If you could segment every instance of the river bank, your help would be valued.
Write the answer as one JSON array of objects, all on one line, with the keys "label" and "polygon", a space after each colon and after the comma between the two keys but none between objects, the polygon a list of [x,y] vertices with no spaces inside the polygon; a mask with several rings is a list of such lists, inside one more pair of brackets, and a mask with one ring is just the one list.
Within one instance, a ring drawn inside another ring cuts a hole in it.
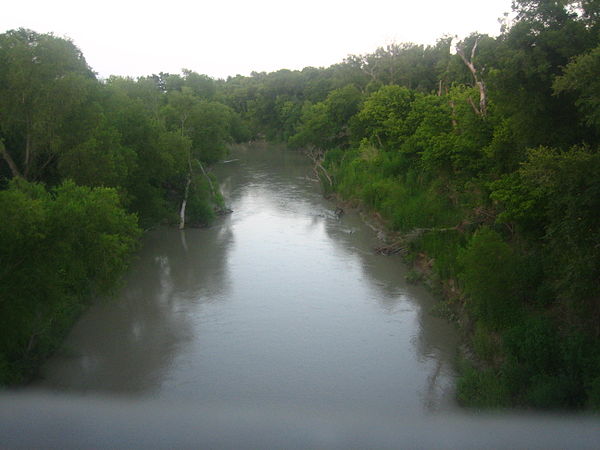
[{"label": "river bank", "polygon": [[[424,282],[439,300],[431,311],[456,323],[463,339],[457,365],[461,374],[457,386],[458,400],[465,406],[481,408],[596,408],[600,397],[600,356],[597,336],[581,315],[582,304],[579,308],[556,295],[548,279],[540,246],[534,246],[510,232],[511,228],[497,221],[497,214],[484,196],[485,191],[464,192],[430,181],[392,176],[385,155],[367,161],[361,153],[334,152],[324,154],[324,164],[333,182],[326,185],[327,191],[333,191],[347,205],[356,206],[392,234],[391,241],[378,248],[383,252],[400,252],[412,268],[407,280]],[[561,318],[565,314],[571,318],[566,324]]]}]

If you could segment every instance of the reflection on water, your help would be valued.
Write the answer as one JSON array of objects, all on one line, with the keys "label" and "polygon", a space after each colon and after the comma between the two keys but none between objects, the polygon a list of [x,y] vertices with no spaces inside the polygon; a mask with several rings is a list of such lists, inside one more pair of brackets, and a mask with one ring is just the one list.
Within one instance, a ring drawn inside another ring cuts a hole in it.
[{"label": "reflection on water", "polygon": [[235,161],[217,168],[224,196],[234,212],[209,229],[187,230],[159,229],[148,234],[141,251],[116,299],[96,303],[82,318],[69,337],[63,350],[45,366],[40,386],[83,392],[101,392],[203,401],[228,401],[253,405],[273,402],[309,406],[329,406],[395,412],[423,412],[453,408],[452,391],[456,335],[450,326],[428,314],[433,301],[424,289],[404,283],[405,268],[398,258],[375,255],[372,250],[377,244],[375,234],[352,212],[336,218],[334,205],[323,199],[316,184],[310,180],[311,168],[303,157],[292,151],[256,146],[236,148]]}]

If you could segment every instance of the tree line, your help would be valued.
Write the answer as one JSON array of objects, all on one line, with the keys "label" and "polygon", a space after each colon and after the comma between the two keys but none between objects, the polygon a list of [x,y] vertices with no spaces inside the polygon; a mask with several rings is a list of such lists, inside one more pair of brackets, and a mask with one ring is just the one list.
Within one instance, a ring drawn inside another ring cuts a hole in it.
[{"label": "tree line", "polygon": [[434,45],[392,44],[365,55],[354,55],[331,67],[236,76],[219,83],[224,101],[239,114],[253,137],[282,141],[320,156],[325,189],[377,211],[394,231],[427,230],[410,244],[409,259],[425,270],[444,299],[437,309],[458,318],[474,352],[462,360],[458,394],[462,403],[473,406],[563,408],[600,408],[600,78],[600,2],[593,0],[515,0],[513,20],[506,19],[497,38],[475,33],[459,42],[444,36]]},{"label": "tree line", "polygon": [[224,205],[217,184],[208,166],[224,157],[229,142],[248,139],[239,114],[219,100],[215,80],[188,70],[178,74],[160,74],[134,79],[119,77],[99,81],[79,50],[70,40],[19,28],[0,35],[0,208],[2,212],[0,229],[0,384],[11,384],[28,380],[42,360],[56,348],[74,320],[94,295],[110,292],[125,268],[142,230],[164,222],[181,226],[208,224]]}]

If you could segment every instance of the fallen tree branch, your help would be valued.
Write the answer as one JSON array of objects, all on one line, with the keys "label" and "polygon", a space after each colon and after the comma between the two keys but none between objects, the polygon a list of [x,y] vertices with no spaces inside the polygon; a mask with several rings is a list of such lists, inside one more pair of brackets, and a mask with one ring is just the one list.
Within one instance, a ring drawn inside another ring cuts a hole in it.
[{"label": "fallen tree branch", "polygon": [[331,187],[332,185],[333,187],[333,183],[332,179],[325,168],[324,168],[320,162],[317,162],[315,163],[316,167],[320,168],[327,179]]},{"label": "fallen tree branch", "polygon": [[406,242],[402,241],[396,241],[391,244],[387,245],[380,246],[375,248],[375,251],[377,254],[386,255],[386,256],[394,254],[405,254],[407,250],[406,247]]},{"label": "fallen tree branch", "polygon": [[323,174],[328,181],[330,186],[333,187],[333,183],[332,178],[326,169],[322,165],[323,156],[322,152],[315,149],[312,149],[305,152],[308,157],[313,161],[314,165],[313,170],[319,180],[320,178],[318,169],[320,169]]}]

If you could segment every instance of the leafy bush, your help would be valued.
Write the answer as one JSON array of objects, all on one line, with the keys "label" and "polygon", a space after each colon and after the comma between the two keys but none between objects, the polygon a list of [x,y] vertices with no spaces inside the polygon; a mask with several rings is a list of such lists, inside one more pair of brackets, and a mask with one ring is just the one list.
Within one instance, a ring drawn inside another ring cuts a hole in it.
[{"label": "leafy bush", "polygon": [[557,368],[560,356],[558,337],[556,331],[548,318],[536,314],[522,319],[518,325],[515,325],[506,331],[504,335],[504,343],[512,360],[522,366],[527,368],[531,374],[552,374]]},{"label": "leafy bush", "polygon": [[0,246],[3,250],[3,256],[0,260],[0,384],[14,383],[29,375],[38,361],[54,350],[92,293],[108,293],[124,270],[130,254],[137,244],[139,233],[136,217],[128,213],[121,207],[118,194],[114,189],[81,187],[69,181],[48,193],[42,185],[13,180],[8,190],[0,191],[0,208],[3,212],[3,219],[0,223]]},{"label": "leafy bush", "polygon": [[434,262],[433,267],[440,279],[446,279],[455,278],[458,274],[458,256],[460,251],[464,245],[466,236],[457,230],[455,231],[433,231],[425,233],[415,244],[415,249],[428,255],[433,258]]},{"label": "leafy bush", "polygon": [[489,363],[493,363],[494,358],[496,358],[500,355],[502,355],[502,350],[501,345],[496,338],[496,335],[484,326],[480,321],[475,324],[475,329],[473,334],[472,341],[473,348],[479,358]]},{"label": "leafy bush", "polygon": [[515,271],[515,262],[517,258],[512,249],[506,244],[498,233],[487,227],[483,227],[476,232],[459,258],[463,270],[461,278],[464,284],[465,290],[469,297],[469,307],[475,317],[491,328],[496,329],[505,327],[519,315],[518,288],[516,284],[517,275]]},{"label": "leafy bush", "polygon": [[215,215],[213,204],[211,200],[212,195],[209,184],[204,177],[197,176],[191,185],[186,212],[187,220],[190,224],[198,226],[204,226],[209,224],[214,219]]},{"label": "leafy bush", "polygon": [[458,380],[457,385],[457,398],[462,404],[478,408],[501,408],[509,406],[509,391],[502,376],[491,369],[477,369],[467,362],[463,361],[460,368],[461,376]]}]

